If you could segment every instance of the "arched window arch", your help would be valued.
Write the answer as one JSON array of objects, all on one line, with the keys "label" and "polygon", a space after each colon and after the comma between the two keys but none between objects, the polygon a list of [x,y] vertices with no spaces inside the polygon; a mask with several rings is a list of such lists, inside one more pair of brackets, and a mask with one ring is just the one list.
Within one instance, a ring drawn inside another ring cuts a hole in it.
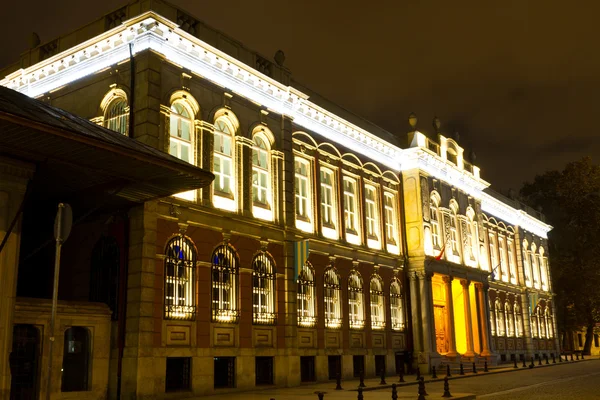
[{"label": "arched window arch", "polygon": [[227,244],[222,244],[216,248],[212,255],[212,320],[215,322],[234,323],[238,321],[239,317],[238,300],[238,291],[239,261],[237,254],[231,245]]},{"label": "arched window arch", "polygon": [[127,97],[124,91],[116,89],[108,93],[102,103],[103,104],[104,116],[103,121],[104,127],[123,134],[128,135],[129,115],[129,106],[127,101]]},{"label": "arched window arch", "polygon": [[86,391],[90,390],[90,357],[91,347],[90,334],[87,328],[79,326],[73,326],[66,330],[64,336],[64,345],[62,369],[62,377],[61,392],[71,392]]},{"label": "arched window arch", "polygon": [[537,249],[535,243],[532,243],[531,248],[530,256],[531,256],[530,260],[533,273],[533,287],[539,289],[540,289],[540,273],[538,260]]},{"label": "arched window arch", "polygon": [[[215,120],[214,129],[213,166],[213,171],[215,178],[213,183],[214,195],[221,198],[231,200],[222,202],[215,201],[215,206],[219,208],[231,209],[235,204],[234,200],[235,192],[234,188],[235,178],[235,148],[234,135],[235,131],[232,123],[227,117],[223,116]],[[228,208],[224,203],[231,203]]]},{"label": "arched window arch", "polygon": [[517,337],[521,337],[524,335],[523,322],[522,316],[521,309],[518,302],[516,301],[515,300],[514,306],[515,330],[515,336]]},{"label": "arched window arch", "polygon": [[272,207],[271,172],[271,148],[270,143],[266,135],[262,132],[256,132],[253,137],[252,160],[252,189],[253,213],[255,217],[268,220],[273,220]]},{"label": "arched window arch", "polygon": [[164,317],[167,319],[177,319],[190,320],[194,318],[196,310],[195,295],[195,276],[196,254],[195,246],[186,236],[178,235],[172,239],[167,243],[165,251],[164,294]]},{"label": "arched window arch", "polygon": [[438,250],[441,249],[441,233],[440,228],[439,205],[439,195],[436,193],[432,193],[430,200],[430,218],[432,242],[433,248]]},{"label": "arched window arch", "polygon": [[192,107],[185,100],[177,99],[171,104],[170,123],[170,136],[169,153],[178,158],[191,164],[195,164],[194,149],[195,143],[194,124],[193,122],[194,116]]},{"label": "arched window arch", "polygon": [[499,299],[496,299],[494,306],[496,319],[496,326],[497,336],[505,336],[505,320],[504,309],[501,304]]},{"label": "arched window arch", "polygon": [[340,277],[335,268],[334,267],[330,267],[325,270],[324,277],[324,300],[325,322],[325,326],[328,328],[340,328],[342,323],[341,306],[341,292]]},{"label": "arched window arch", "polygon": [[271,256],[266,251],[260,251],[254,258],[252,262],[253,276],[253,322],[256,324],[275,324],[275,312],[276,292],[275,288],[276,276],[275,264]]},{"label": "arched window arch", "polygon": [[403,331],[405,328],[405,320],[402,287],[399,280],[395,277],[390,284],[390,300],[391,318],[392,330],[399,331]]},{"label": "arched window arch", "polygon": [[349,314],[349,324],[351,329],[360,329],[364,328],[364,303],[363,280],[360,274],[356,271],[352,271],[349,276],[348,281],[348,292]]},{"label": "arched window arch", "polygon": [[312,327],[316,325],[316,297],[314,275],[314,270],[308,261],[303,265],[298,277],[297,299],[298,313],[298,325],[305,327]]},{"label": "arched window arch", "polygon": [[528,243],[526,239],[525,241],[524,239],[522,248],[523,256],[523,265],[525,277],[525,282],[527,287],[532,287],[533,280],[532,279],[532,275],[531,266],[529,261],[528,250]]},{"label": "arched window arch", "polygon": [[371,328],[375,330],[380,330],[385,328],[385,299],[383,289],[383,282],[380,276],[375,274],[371,277],[370,286],[370,293],[371,315]]},{"label": "arched window arch", "polygon": [[507,300],[504,307],[505,312],[506,334],[509,338],[515,336],[515,321],[514,316],[511,305]]}]

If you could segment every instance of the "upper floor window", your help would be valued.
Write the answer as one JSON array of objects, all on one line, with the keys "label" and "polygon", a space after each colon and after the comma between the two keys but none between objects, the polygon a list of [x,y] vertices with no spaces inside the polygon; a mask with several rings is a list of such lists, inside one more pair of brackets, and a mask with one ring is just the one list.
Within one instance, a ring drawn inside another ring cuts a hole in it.
[{"label": "upper floor window", "polygon": [[382,279],[376,274],[372,276],[370,284],[370,293],[371,315],[371,325],[372,329],[379,330],[384,329],[385,325],[385,305],[383,289],[383,284]]},{"label": "upper floor window", "polygon": [[491,300],[489,300],[488,307],[489,305],[490,315],[490,324],[491,334],[495,337],[497,332],[496,327],[496,311],[495,302],[493,306]]},{"label": "upper floor window", "polygon": [[523,255],[522,256],[523,264],[525,279],[526,286],[531,287],[532,287],[532,276],[531,267],[529,262],[529,258],[527,248],[528,250],[528,244],[526,240],[524,240],[523,243],[522,251]]},{"label": "upper floor window", "polygon": [[400,283],[396,277],[391,283],[390,288],[390,298],[391,320],[392,330],[401,331],[405,329],[405,321],[403,299],[402,289]]},{"label": "upper floor window", "polygon": [[537,314],[540,337],[541,338],[547,338],[546,327],[547,329],[546,313],[541,311],[541,308],[538,308],[538,316]]},{"label": "upper floor window", "polygon": [[189,320],[194,318],[196,309],[195,298],[195,276],[196,253],[195,248],[191,241],[183,236],[179,235],[169,241],[166,246],[165,255],[164,290],[164,317],[168,319],[182,319]]},{"label": "upper floor window", "polygon": [[505,238],[501,236],[499,238],[500,267],[500,272],[502,281],[508,282],[508,266],[507,253],[505,243]]},{"label": "upper floor window", "polygon": [[385,193],[384,198],[385,219],[386,231],[386,239],[387,243],[395,245],[397,238],[396,208],[395,201],[395,195],[391,193]]},{"label": "upper floor window", "polygon": [[507,252],[509,268],[510,280],[511,283],[516,284],[517,282],[516,266],[515,262],[514,253],[514,241],[508,238],[507,243]]},{"label": "upper floor window", "polygon": [[174,156],[184,161],[194,164],[194,138],[192,112],[184,101],[176,101],[171,105],[170,122],[170,138],[169,153]]},{"label": "upper floor window", "polygon": [[540,335],[539,330],[539,306],[537,306],[534,310],[531,316],[531,327],[532,337],[535,338],[539,338]]},{"label": "upper floor window", "polygon": [[538,289],[540,288],[540,272],[537,258],[538,258],[536,251],[536,247],[535,243],[532,243],[531,247],[530,258],[531,267],[533,272],[533,286]]},{"label": "upper floor window", "polygon": [[212,255],[212,320],[215,322],[234,323],[238,321],[239,316],[238,301],[238,276],[239,272],[238,267],[238,258],[234,249],[229,244],[224,244],[217,247]]},{"label": "upper floor window", "polygon": [[356,180],[348,177],[344,177],[343,181],[344,191],[344,211],[346,227],[346,231],[349,231],[353,234],[357,234],[358,230],[357,200],[356,185]]},{"label": "upper floor window", "polygon": [[109,129],[127,135],[129,122],[129,108],[126,97],[119,95],[113,95],[112,99],[105,110],[104,119],[104,126]]},{"label": "upper floor window", "polygon": [[254,144],[252,150],[252,190],[253,206],[263,208],[270,209],[271,202],[270,179],[270,154],[269,141],[261,134],[254,134]]},{"label": "upper floor window", "polygon": [[262,251],[254,257],[252,264],[253,272],[253,322],[256,324],[275,324],[275,303],[276,299],[275,280],[275,270],[274,261],[268,253]]},{"label": "upper floor window", "polygon": [[513,311],[514,309],[515,329],[515,336],[520,337],[524,336],[523,321],[522,316],[521,309],[517,301],[515,301]]},{"label": "upper floor window", "polygon": [[440,229],[440,225],[438,204],[438,199],[432,195],[430,203],[430,219],[432,239],[432,244],[435,249],[441,249]]},{"label": "upper floor window", "polygon": [[547,304],[545,309],[544,318],[546,326],[546,335],[549,339],[553,338],[554,329],[553,318],[551,314],[550,313],[549,304]]},{"label": "upper floor window", "polygon": [[451,210],[450,215],[450,238],[451,244],[452,254],[456,256],[459,255],[459,239],[457,227],[457,217],[458,207],[455,202],[451,202],[450,206]]},{"label": "upper floor window", "polygon": [[297,157],[295,159],[295,196],[296,218],[305,221],[310,221],[310,199],[309,194],[310,164],[307,160]]},{"label": "upper floor window", "polygon": [[507,301],[505,304],[505,312],[506,330],[506,334],[510,337],[515,336],[515,321],[513,312],[509,302]]},{"label": "upper floor window", "polygon": [[476,225],[474,218],[475,215],[473,210],[470,207],[467,212],[466,229],[466,234],[467,254],[465,255],[465,259],[473,262],[477,261],[475,256],[477,248]]},{"label": "upper floor window", "polygon": [[499,264],[498,259],[498,254],[496,240],[496,236],[495,232],[491,231],[489,233],[489,247],[490,259],[492,271],[493,273],[497,274],[498,272],[497,268]]},{"label": "upper floor window", "polygon": [[348,279],[348,292],[349,314],[349,324],[351,329],[362,329],[364,326],[364,305],[363,282],[362,278],[358,272],[352,271]]},{"label": "upper floor window", "polygon": [[376,189],[371,186],[365,186],[365,214],[367,226],[367,234],[369,238],[376,240],[378,239],[378,230],[379,220],[378,213]]},{"label": "upper floor window", "polygon": [[541,284],[541,289],[547,291],[548,289],[548,271],[547,258],[544,257],[544,248],[540,246],[539,253],[540,276]]},{"label": "upper floor window", "polygon": [[334,267],[330,267],[325,271],[324,278],[324,304],[325,326],[328,328],[340,328],[342,323],[341,304],[341,294],[340,277]]},{"label": "upper floor window", "polygon": [[234,131],[232,126],[226,118],[222,117],[215,121],[213,161],[213,171],[215,178],[213,185],[215,194],[224,197],[233,198],[234,190],[234,156],[233,135]]},{"label": "upper floor window", "polygon": [[298,325],[305,327],[312,327],[316,325],[316,299],[314,275],[314,271],[311,266],[307,261],[302,267],[298,277],[297,298]]},{"label": "upper floor window", "polygon": [[334,198],[334,188],[333,190],[334,175],[332,171],[325,168],[321,168],[320,171],[321,199],[321,217],[323,226],[328,228],[335,229],[335,221]]}]

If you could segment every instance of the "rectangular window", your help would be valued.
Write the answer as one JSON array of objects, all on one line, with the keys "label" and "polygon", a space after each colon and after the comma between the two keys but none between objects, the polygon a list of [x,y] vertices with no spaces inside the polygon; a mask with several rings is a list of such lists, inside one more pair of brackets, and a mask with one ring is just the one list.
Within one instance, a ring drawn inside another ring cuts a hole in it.
[{"label": "rectangular window", "polygon": [[377,197],[375,188],[370,186],[366,186],[365,189],[365,212],[367,227],[367,234],[370,238],[377,239],[378,237],[378,212],[376,200]]},{"label": "rectangular window", "polygon": [[214,388],[235,388],[235,357],[214,357]]},{"label": "rectangular window", "polygon": [[441,249],[440,242],[440,232],[438,214],[438,209],[432,205],[430,207],[430,219],[432,234],[432,244],[435,249]]},{"label": "rectangular window", "polygon": [[395,195],[390,193],[385,193],[384,198],[385,217],[386,231],[386,239],[388,243],[392,244],[396,243],[397,230],[396,225],[396,216],[395,199]]},{"label": "rectangular window", "polygon": [[532,286],[531,273],[531,269],[529,264],[529,260],[528,253],[524,247],[523,252],[523,263],[525,276],[525,280],[526,286],[530,287]]},{"label": "rectangular window", "polygon": [[333,172],[327,169],[321,168],[320,173],[321,195],[321,211],[322,225],[328,227],[335,228],[335,218],[333,202]]},{"label": "rectangular window", "polygon": [[167,392],[186,391],[191,389],[190,383],[191,373],[191,357],[168,357],[166,361],[165,391]]},{"label": "rectangular window", "polygon": [[296,217],[305,220],[310,220],[309,213],[309,178],[310,174],[309,169],[309,163],[306,159],[295,158],[295,190],[296,212]]},{"label": "rectangular window", "polygon": [[[494,272],[498,277],[498,271],[496,268],[498,265],[498,258],[496,242],[496,238],[494,233],[490,232],[489,235],[489,244],[490,260],[491,264],[490,267],[493,273]],[[495,271],[493,270],[496,269]]]},{"label": "rectangular window", "polygon": [[233,176],[232,159],[231,136],[215,131],[214,136],[214,144],[213,173],[215,174],[214,187],[215,191],[219,193],[230,195],[233,193]]},{"label": "rectangular window", "polygon": [[517,280],[515,264],[514,253],[514,243],[511,239],[507,240],[507,247],[508,261],[509,267],[510,281],[514,284],[516,284],[516,280]]},{"label": "rectangular window", "polygon": [[507,254],[505,244],[505,240],[503,237],[499,237],[499,245],[500,261],[501,267],[499,268],[502,280],[506,282],[508,281],[508,265]]},{"label": "rectangular window", "polygon": [[534,250],[530,253],[531,259],[531,266],[533,273],[533,285],[534,287],[539,289],[540,287],[540,276],[538,263],[537,256]]},{"label": "rectangular window", "polygon": [[453,255],[458,256],[459,254],[459,248],[458,243],[459,243],[457,227],[457,221],[456,214],[452,212],[450,220],[450,236],[452,252]]},{"label": "rectangular window", "polygon": [[358,223],[356,197],[356,181],[351,178],[345,177],[343,181],[344,191],[344,211],[346,226],[346,230],[351,232],[355,234],[358,230]]},{"label": "rectangular window", "polygon": [[316,381],[315,366],[315,356],[300,356],[301,370],[301,382],[312,382]]}]

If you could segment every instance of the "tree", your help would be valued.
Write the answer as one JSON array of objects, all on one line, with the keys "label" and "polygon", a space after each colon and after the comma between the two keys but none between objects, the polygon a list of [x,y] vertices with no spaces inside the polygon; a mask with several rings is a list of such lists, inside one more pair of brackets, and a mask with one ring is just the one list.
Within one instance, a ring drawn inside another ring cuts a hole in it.
[{"label": "tree", "polygon": [[533,183],[526,183],[521,190],[521,195],[525,203],[542,209],[553,229],[549,234],[549,253],[553,287],[556,294],[557,319],[564,333],[586,327],[586,338],[583,351],[585,355],[590,353],[595,323],[600,321],[600,166],[593,164],[591,159],[587,157],[579,161],[569,163],[563,171],[550,171],[535,177]]}]

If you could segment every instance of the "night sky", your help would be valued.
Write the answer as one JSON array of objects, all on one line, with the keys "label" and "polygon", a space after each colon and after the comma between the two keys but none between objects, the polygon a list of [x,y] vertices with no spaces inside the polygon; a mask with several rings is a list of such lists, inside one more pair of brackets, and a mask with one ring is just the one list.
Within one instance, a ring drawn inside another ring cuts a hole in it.
[{"label": "night sky", "polygon": [[[594,121],[600,110],[600,53],[597,17],[600,13],[600,3],[593,1],[440,1],[422,0],[351,2],[305,0],[301,1],[249,0],[210,1],[172,0],[175,5],[271,59],[279,48],[286,53],[286,64],[296,79],[325,97],[403,137],[409,129],[406,116],[413,110],[419,117],[417,129],[431,133],[433,116],[437,114],[442,122],[442,131],[448,136],[457,130],[466,153],[473,149],[484,178],[497,190],[519,189],[523,182],[548,169],[562,168],[566,162],[591,155],[597,163],[600,140]],[[0,65],[11,63],[27,48],[31,32],[37,32],[43,43],[79,27],[125,4],[124,0],[83,1],[79,0],[10,1],[4,5],[0,35],[3,39]]]}]

